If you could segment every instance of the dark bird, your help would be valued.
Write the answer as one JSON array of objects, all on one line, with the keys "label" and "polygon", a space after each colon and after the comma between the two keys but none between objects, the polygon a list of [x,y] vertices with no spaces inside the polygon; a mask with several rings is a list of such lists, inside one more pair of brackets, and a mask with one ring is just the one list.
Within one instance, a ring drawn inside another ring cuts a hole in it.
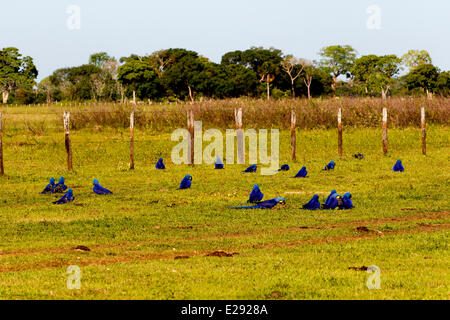
[{"label": "dark bird", "polygon": [[182,180],[178,189],[187,189],[191,187],[192,177],[191,175],[186,175]]},{"label": "dark bird", "polygon": [[53,193],[64,193],[66,191],[67,187],[64,183],[65,181],[64,177],[60,177],[60,178],[57,184],[55,185]]},{"label": "dark bird", "polygon": [[403,167],[402,163],[400,159],[398,159],[393,168],[393,171],[396,172],[404,172],[404,165]]},{"label": "dark bird", "polygon": [[303,166],[297,173],[294,178],[303,178],[307,176],[307,173],[306,166]]},{"label": "dark bird", "polygon": [[319,200],[319,196],[318,195],[314,195],[309,202],[302,206],[303,209],[310,210],[315,210],[320,209],[321,204],[320,204]]},{"label": "dark bird", "polygon": [[337,190],[332,190],[330,194],[327,198],[325,202],[322,207],[324,209],[335,209],[338,205],[338,196],[339,196],[336,191]]},{"label": "dark bird", "polygon": [[360,160],[364,159],[364,156],[360,153],[356,154],[354,154],[353,157]]},{"label": "dark bird", "polygon": [[249,199],[247,202],[248,203],[257,203],[261,201],[263,197],[263,193],[261,191],[258,185],[254,185],[254,186],[250,194]]},{"label": "dark bird", "polygon": [[353,196],[349,193],[345,193],[340,202],[338,198],[338,204],[339,210],[351,209],[354,208],[351,198]]},{"label": "dark bird", "polygon": [[96,179],[94,179],[93,182],[94,187],[93,188],[93,192],[100,195],[104,195],[113,194],[111,191],[105,188],[100,185],[98,180]]},{"label": "dark bird", "polygon": [[335,166],[335,162],[334,161],[330,161],[324,168],[323,171],[334,170]]},{"label": "dark bird", "polygon": [[252,165],[250,166],[245,170],[241,173],[247,173],[256,172],[257,170],[257,165]]},{"label": "dark bird", "polygon": [[223,169],[224,167],[223,161],[221,160],[219,156],[217,156],[215,164],[215,169]]},{"label": "dark bird", "polygon": [[74,198],[72,189],[69,188],[67,192],[58,200],[53,202],[53,204],[61,204],[68,203],[74,201],[75,197]]},{"label": "dark bird", "polygon": [[47,184],[47,185],[41,193],[42,194],[53,193],[54,191],[55,184],[55,180],[53,177],[49,180],[49,184]]},{"label": "dark bird", "polygon": [[163,158],[159,158],[155,166],[156,169],[166,169],[166,168],[163,162]]},{"label": "dark bird", "polygon": [[277,171],[289,171],[290,169],[289,165],[287,164],[283,164],[279,170]]},{"label": "dark bird", "polygon": [[285,204],[285,199],[281,197],[279,197],[272,199],[263,201],[253,206],[241,207],[229,207],[232,209],[270,209],[274,207],[278,204]]}]

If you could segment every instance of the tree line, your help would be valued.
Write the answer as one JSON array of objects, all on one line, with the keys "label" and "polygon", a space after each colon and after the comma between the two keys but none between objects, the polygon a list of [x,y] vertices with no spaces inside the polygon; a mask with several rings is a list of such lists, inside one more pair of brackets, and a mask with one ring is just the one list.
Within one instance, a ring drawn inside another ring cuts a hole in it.
[{"label": "tree line", "polygon": [[433,63],[428,51],[410,50],[401,57],[394,55],[367,55],[359,56],[356,50],[350,46],[333,45],[323,48],[319,53],[320,59],[315,61],[284,54],[281,50],[273,48],[253,47],[243,51],[239,50],[228,52],[223,55],[220,63],[215,63],[193,51],[179,48],[160,50],[144,56],[133,54],[118,60],[104,52],[92,54],[85,65],[58,69],[37,84],[38,71],[31,57],[21,55],[18,49],[13,47],[3,48],[0,52],[0,87],[3,103],[49,103],[59,101],[145,101],[193,101],[205,98],[221,99],[245,96],[258,98],[277,99],[285,97],[350,96],[379,96],[385,98],[391,95],[450,95],[450,71],[441,71]]}]

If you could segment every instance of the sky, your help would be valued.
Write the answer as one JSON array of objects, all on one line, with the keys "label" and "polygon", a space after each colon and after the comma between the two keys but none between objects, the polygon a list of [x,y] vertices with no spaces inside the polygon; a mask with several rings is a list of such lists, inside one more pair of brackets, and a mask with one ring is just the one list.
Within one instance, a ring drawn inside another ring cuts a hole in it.
[{"label": "sky", "polygon": [[134,54],[145,55],[164,48],[184,48],[193,50],[215,62],[220,62],[222,54],[230,51],[247,49],[253,46],[274,47],[288,54],[311,60],[317,60],[320,49],[329,45],[352,45],[360,55],[373,54],[396,54],[400,56],[411,49],[427,50],[433,59],[433,63],[442,70],[450,70],[450,1],[438,0],[339,0],[316,0],[310,1],[296,0],[163,0],[159,1],[147,0],[14,0],[3,3],[0,15],[0,48],[16,46],[21,53],[32,57],[39,71],[39,81],[60,68],[80,65],[88,62],[90,54],[103,51],[117,58]]}]

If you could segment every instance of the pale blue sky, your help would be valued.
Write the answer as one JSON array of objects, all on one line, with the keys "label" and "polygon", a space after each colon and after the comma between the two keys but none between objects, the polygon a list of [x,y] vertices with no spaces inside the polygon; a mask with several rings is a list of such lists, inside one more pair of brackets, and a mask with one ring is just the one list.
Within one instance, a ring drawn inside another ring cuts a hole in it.
[{"label": "pale blue sky", "polygon": [[[438,0],[343,0],[339,1],[327,0],[298,1],[290,0],[230,0],[224,1],[202,0],[164,0],[158,1],[128,0],[124,1],[110,0],[14,0],[3,3],[0,18],[0,48],[11,46],[18,47],[24,55],[32,55],[40,72],[39,79],[46,77],[58,68],[86,64],[91,53],[105,51],[117,58],[134,53],[143,55],[163,48],[178,47],[194,50],[216,62],[220,62],[221,56],[227,51],[247,49],[252,46],[276,47],[286,53],[309,59],[317,59],[317,53],[322,47],[333,44],[350,44],[361,54],[393,54],[401,55],[410,49],[425,49],[429,51],[435,65],[444,70],[450,70],[450,1]],[[78,5],[81,10],[81,30],[70,30],[66,25],[69,16],[66,12],[68,5]],[[366,11],[370,5],[377,5],[381,10],[381,30],[369,30],[366,25],[369,15]]]}]

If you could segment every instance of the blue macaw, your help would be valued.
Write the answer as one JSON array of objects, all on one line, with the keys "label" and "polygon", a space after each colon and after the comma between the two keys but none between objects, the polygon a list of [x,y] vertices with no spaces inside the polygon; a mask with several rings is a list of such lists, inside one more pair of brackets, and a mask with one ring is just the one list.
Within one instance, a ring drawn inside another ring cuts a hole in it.
[{"label": "blue macaw", "polygon": [[192,176],[190,175],[186,175],[182,180],[178,189],[187,189],[191,187]]},{"label": "blue macaw", "polygon": [[289,165],[287,164],[283,164],[279,170],[277,171],[289,171],[290,169]]},{"label": "blue macaw", "polygon": [[354,154],[353,157],[360,160],[364,159],[364,156],[360,153],[356,154]]},{"label": "blue macaw", "polygon": [[53,193],[54,191],[55,183],[55,179],[52,177],[49,181],[49,183],[44,189],[41,193],[42,194]]},{"label": "blue macaw", "polygon": [[74,201],[75,197],[73,196],[73,192],[71,188],[69,188],[67,192],[58,200],[53,202],[53,204],[61,204],[68,203]]},{"label": "blue macaw", "polygon": [[332,170],[334,170],[335,166],[335,162],[334,161],[330,161],[324,168],[323,171]]},{"label": "blue macaw", "polygon": [[307,176],[307,173],[306,166],[303,166],[298,172],[295,176],[294,178],[303,178]]},{"label": "blue macaw", "polygon": [[53,193],[64,193],[66,191],[67,187],[64,183],[65,182],[64,177],[60,177],[59,182],[55,185]]},{"label": "blue macaw", "polygon": [[255,172],[257,171],[257,165],[251,165],[251,166],[247,168],[247,169],[242,172],[242,173],[246,173]]},{"label": "blue macaw", "polygon": [[260,190],[259,186],[255,184],[250,194],[249,199],[247,202],[248,203],[257,203],[261,201],[263,197],[263,193]]},{"label": "blue macaw", "polygon": [[105,188],[100,185],[98,180],[96,179],[94,179],[93,182],[94,187],[93,188],[93,192],[100,195],[104,195],[113,194],[111,191]]},{"label": "blue macaw", "polygon": [[341,197],[337,194],[336,190],[332,190],[330,194],[323,205],[323,209],[335,209],[338,205],[338,197]]},{"label": "blue macaw", "polygon": [[223,169],[224,167],[223,161],[221,160],[219,156],[217,156],[215,164],[215,169]]},{"label": "blue macaw", "polygon": [[393,168],[393,171],[396,172],[404,172],[404,165],[403,167],[402,163],[400,159],[398,159]]},{"label": "blue macaw", "polygon": [[285,199],[281,197],[279,197],[272,199],[263,201],[253,206],[241,207],[229,207],[232,209],[270,209],[274,207],[278,204],[285,204]]},{"label": "blue macaw", "polygon": [[320,209],[321,204],[320,204],[319,200],[319,196],[318,195],[314,195],[309,202],[302,206],[303,209],[311,210],[315,210]]},{"label": "blue macaw", "polygon": [[339,210],[347,209],[351,209],[353,208],[353,204],[351,199],[352,195],[349,193],[345,193],[341,200],[343,201],[339,201]]},{"label": "blue macaw", "polygon": [[163,162],[163,158],[159,158],[155,166],[156,169],[166,169],[166,168]]}]

